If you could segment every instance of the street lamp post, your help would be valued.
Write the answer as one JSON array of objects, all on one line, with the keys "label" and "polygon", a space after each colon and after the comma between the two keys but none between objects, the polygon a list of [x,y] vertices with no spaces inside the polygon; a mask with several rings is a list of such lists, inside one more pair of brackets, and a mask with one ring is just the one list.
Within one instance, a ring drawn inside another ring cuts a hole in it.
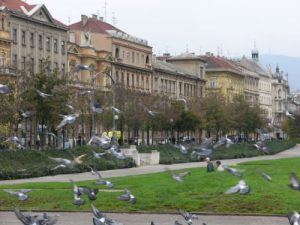
[{"label": "street lamp post", "polygon": [[[112,89],[112,104],[114,108],[115,106],[115,80],[113,79],[111,71],[106,71],[104,72],[98,72],[94,74],[91,75],[92,84],[92,88],[93,90],[91,96],[91,103],[94,104],[95,98],[95,85],[96,77],[99,75],[106,75],[111,79]],[[114,144],[118,143],[115,141],[117,140],[116,135],[116,120],[118,119],[116,114],[114,109],[113,111],[112,109],[112,122],[113,120],[112,129],[113,135],[112,140],[113,144]],[[80,64],[76,66],[77,71],[82,70],[88,70],[92,73],[94,70],[94,69],[87,65],[80,65]],[[95,113],[93,110],[92,117],[92,135],[93,137],[96,133],[95,118]]]}]

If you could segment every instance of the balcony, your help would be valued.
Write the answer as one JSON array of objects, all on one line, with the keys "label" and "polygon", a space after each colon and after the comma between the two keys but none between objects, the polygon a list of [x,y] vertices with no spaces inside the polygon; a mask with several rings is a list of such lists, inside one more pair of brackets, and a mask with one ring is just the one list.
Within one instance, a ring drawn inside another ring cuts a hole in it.
[{"label": "balcony", "polygon": [[7,75],[16,76],[17,74],[17,70],[16,68],[8,67],[0,67],[0,75]]},{"label": "balcony", "polygon": [[118,63],[122,63],[122,59],[120,58],[114,58],[114,61]]}]

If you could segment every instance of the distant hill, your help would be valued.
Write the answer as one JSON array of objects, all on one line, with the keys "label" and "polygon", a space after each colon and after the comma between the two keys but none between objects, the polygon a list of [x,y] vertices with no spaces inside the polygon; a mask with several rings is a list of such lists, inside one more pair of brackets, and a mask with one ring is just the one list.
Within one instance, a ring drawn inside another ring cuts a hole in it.
[{"label": "distant hill", "polygon": [[270,64],[273,72],[275,72],[276,65],[278,64],[280,71],[284,71],[284,73],[288,73],[289,74],[288,78],[289,80],[290,90],[293,91],[300,90],[300,58],[281,55],[262,54],[261,56],[260,54],[260,61],[262,65],[266,65]]}]

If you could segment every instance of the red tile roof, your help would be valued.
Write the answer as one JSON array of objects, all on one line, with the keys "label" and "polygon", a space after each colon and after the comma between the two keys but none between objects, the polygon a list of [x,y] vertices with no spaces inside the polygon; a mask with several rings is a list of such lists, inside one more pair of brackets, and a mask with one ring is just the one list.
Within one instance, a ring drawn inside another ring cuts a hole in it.
[{"label": "red tile roof", "polygon": [[207,69],[216,69],[221,70],[219,69],[228,70],[232,70],[238,72],[240,72],[240,68],[233,62],[232,61],[222,57],[208,56],[201,56],[208,62]]},{"label": "red tile roof", "polygon": [[30,5],[25,2],[21,0],[0,0],[0,4],[1,6],[5,6],[9,9],[20,11],[22,11],[21,8],[22,5],[27,11],[29,11],[33,8],[34,8],[35,5]]},{"label": "red tile roof", "polygon": [[82,26],[82,21],[69,25],[69,29],[72,30],[89,31],[89,32],[98,33],[102,33],[106,34],[107,33],[106,30],[114,30],[123,32],[121,30],[115,27],[110,24],[105,22],[100,19],[95,18],[91,17],[92,18],[87,18],[87,22],[83,25]]}]

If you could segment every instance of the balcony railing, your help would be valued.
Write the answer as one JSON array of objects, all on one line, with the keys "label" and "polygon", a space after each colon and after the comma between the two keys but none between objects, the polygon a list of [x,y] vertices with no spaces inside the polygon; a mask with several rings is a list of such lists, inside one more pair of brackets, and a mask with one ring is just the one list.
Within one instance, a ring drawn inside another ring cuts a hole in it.
[{"label": "balcony railing", "polygon": [[8,67],[0,67],[0,75],[10,75],[14,76],[17,75],[17,70],[16,68]]}]

